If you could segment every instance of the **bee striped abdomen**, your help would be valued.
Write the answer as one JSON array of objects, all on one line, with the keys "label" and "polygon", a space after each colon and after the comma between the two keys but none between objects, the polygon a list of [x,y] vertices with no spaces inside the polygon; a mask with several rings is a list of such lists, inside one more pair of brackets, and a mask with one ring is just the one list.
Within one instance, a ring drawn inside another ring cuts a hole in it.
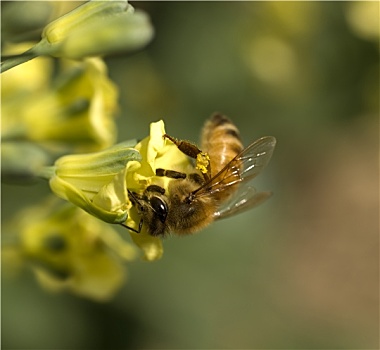
[{"label": "bee striped abdomen", "polygon": [[211,168],[211,176],[215,175],[235,157],[239,153],[244,149],[240,138],[239,131],[235,125],[226,117],[220,114],[214,114],[205,124],[203,128],[201,144],[202,151],[207,152],[210,158]]}]

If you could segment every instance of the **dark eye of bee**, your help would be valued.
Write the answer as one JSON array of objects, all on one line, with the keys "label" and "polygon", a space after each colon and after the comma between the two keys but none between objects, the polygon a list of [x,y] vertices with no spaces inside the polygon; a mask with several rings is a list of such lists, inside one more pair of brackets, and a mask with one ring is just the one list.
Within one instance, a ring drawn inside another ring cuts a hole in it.
[{"label": "dark eye of bee", "polygon": [[161,222],[164,223],[166,219],[168,213],[168,209],[167,205],[161,198],[154,196],[150,199],[150,203],[153,209],[158,216]]}]

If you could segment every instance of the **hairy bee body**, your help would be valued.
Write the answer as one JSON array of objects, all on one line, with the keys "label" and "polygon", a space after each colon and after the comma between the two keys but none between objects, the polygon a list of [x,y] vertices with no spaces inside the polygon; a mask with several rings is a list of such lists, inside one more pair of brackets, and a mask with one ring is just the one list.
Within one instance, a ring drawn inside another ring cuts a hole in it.
[{"label": "hairy bee body", "polygon": [[149,214],[142,218],[148,224],[148,232],[154,236],[160,236],[167,232],[174,232],[179,235],[193,233],[207,226],[214,220],[213,215],[217,207],[217,203],[210,197],[206,196],[189,202],[188,199],[190,193],[199,188],[198,184],[189,179],[171,180],[167,193],[158,197],[167,204],[167,215],[164,221],[159,219],[154,211],[147,211]]},{"label": "hairy bee body", "polygon": [[[226,117],[216,113],[204,125],[201,136],[201,143],[203,151],[207,153],[210,162],[207,175],[194,167],[194,171],[187,174],[180,173],[169,169],[157,169],[156,175],[171,177],[168,188],[164,189],[158,185],[149,185],[142,194],[135,193],[129,191],[129,195],[141,218],[139,229],[141,229],[141,223],[146,225],[148,232],[153,236],[163,236],[167,233],[171,232],[181,235],[193,233],[202,229],[216,219],[233,215],[248,209],[268,198],[271,193],[267,192],[256,194],[250,186],[246,196],[234,198],[241,183],[247,182],[259,173],[268,162],[272,154],[276,140],[272,137],[266,137],[258,140],[244,150],[242,145],[237,127]],[[164,138],[168,138],[177,145],[180,150],[192,158],[196,158],[197,153],[203,153],[194,145],[188,142],[177,140],[165,134]],[[232,198],[231,206],[219,209]]]}]

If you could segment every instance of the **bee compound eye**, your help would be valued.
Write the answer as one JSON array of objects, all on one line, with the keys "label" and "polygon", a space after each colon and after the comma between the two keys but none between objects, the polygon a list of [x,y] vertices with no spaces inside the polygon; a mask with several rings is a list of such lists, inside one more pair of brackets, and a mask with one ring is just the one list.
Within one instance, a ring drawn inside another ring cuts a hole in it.
[{"label": "bee compound eye", "polygon": [[150,203],[154,211],[158,216],[161,222],[164,223],[166,219],[168,213],[168,209],[167,205],[165,201],[159,197],[155,196],[154,196],[150,199]]}]

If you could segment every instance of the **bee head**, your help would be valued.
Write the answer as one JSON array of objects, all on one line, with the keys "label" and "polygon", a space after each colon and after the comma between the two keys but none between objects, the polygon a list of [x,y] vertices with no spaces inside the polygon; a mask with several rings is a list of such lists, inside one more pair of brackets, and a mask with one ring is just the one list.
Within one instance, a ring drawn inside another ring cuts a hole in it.
[{"label": "bee head", "polygon": [[155,185],[149,185],[146,189],[142,195],[140,195],[134,192],[129,192],[130,199],[141,217],[142,221],[147,227],[149,233],[154,236],[163,236],[167,230],[166,224],[165,223],[168,215],[169,209],[167,198],[165,195],[165,189],[159,186]]}]

